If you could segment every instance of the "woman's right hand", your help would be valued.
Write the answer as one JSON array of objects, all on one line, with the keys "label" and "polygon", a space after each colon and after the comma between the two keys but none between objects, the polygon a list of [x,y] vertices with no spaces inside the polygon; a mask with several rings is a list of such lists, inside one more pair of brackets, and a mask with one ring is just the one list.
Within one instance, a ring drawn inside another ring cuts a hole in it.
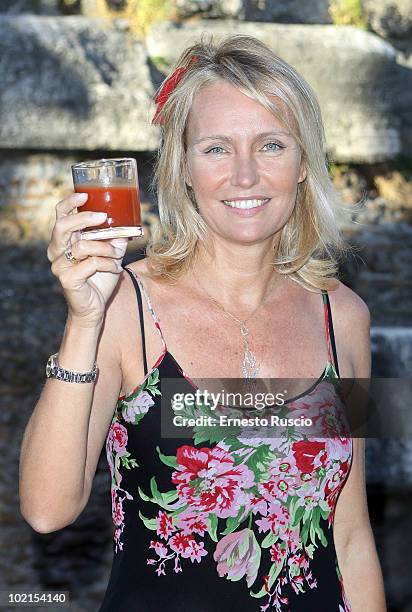
[{"label": "woman's right hand", "polygon": [[[84,327],[91,327],[101,324],[104,317],[106,305],[118,282],[120,273],[123,269],[121,263],[127,247],[127,238],[118,238],[110,240],[89,240],[81,239],[80,229],[93,226],[97,227],[105,221],[104,217],[96,218],[92,212],[77,212],[77,208],[83,205],[87,199],[87,194],[76,193],[67,197],[56,205],[56,221],[52,231],[52,236],[47,251],[47,256],[51,264],[52,273],[58,278],[63,290],[68,306],[68,314],[71,320]],[[71,248],[72,254],[80,262],[76,263],[68,261],[64,254],[67,245]]]}]

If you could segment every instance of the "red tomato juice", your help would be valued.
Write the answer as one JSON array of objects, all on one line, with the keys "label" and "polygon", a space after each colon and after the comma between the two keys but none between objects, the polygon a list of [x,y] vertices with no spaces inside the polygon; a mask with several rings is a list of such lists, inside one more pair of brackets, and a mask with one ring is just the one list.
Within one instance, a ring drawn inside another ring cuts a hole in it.
[{"label": "red tomato juice", "polygon": [[78,208],[78,212],[88,211],[99,212],[107,212],[107,218],[105,222],[95,226],[84,228],[84,231],[117,227],[141,227],[141,214],[139,192],[138,187],[124,186],[98,186],[87,184],[89,185],[75,185],[75,193],[88,193],[88,199],[86,203]]}]

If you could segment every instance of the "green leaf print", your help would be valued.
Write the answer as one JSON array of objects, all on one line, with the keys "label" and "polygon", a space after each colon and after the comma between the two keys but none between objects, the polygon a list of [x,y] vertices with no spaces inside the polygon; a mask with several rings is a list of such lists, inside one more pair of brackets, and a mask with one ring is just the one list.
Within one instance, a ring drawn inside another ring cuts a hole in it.
[{"label": "green leaf print", "polygon": [[328,543],[323,531],[320,527],[316,527],[316,532],[320,540],[322,545],[325,547],[327,547]]},{"label": "green leaf print", "polygon": [[178,466],[176,457],[172,455],[171,456],[167,456],[161,453],[159,446],[156,446],[156,450],[162,463],[166,465],[167,466],[177,469]]},{"label": "green leaf print", "polygon": [[157,529],[157,524],[156,519],[150,519],[146,518],[139,510],[139,517],[143,522],[145,526],[146,527],[151,530],[154,531],[158,530]]},{"label": "green leaf print", "polygon": [[271,530],[265,537],[261,545],[262,548],[269,548],[278,540],[278,536],[276,536]]},{"label": "green leaf print", "polygon": [[133,458],[129,459],[130,455],[130,453],[126,453],[125,455],[122,455],[120,459],[121,461],[122,466],[126,468],[127,469],[131,469],[137,467],[139,467],[139,465],[135,459]]},{"label": "green leaf print", "polygon": [[226,529],[219,534],[224,536],[229,534],[235,531],[240,524],[247,518],[248,511],[245,512],[244,506],[242,506],[239,513],[238,513],[237,517],[229,517],[226,522]]},{"label": "green leaf print", "polygon": [[304,546],[306,547],[309,534],[310,522],[308,521],[305,522],[303,526],[301,532],[301,539]]},{"label": "green leaf print", "polygon": [[161,395],[160,391],[157,387],[159,383],[159,373],[158,369],[155,369],[145,382],[144,384],[145,386],[145,390],[149,391],[153,395]]},{"label": "green leaf print", "polygon": [[197,445],[201,443],[208,442],[211,444],[215,444],[224,440],[229,436],[231,437],[236,435],[236,434],[240,433],[240,428],[225,426],[220,427],[216,425],[210,427],[196,426],[193,428],[194,434],[194,444]]},{"label": "green leaf print", "polygon": [[297,526],[302,518],[305,511],[305,510],[304,506],[298,506],[295,511],[295,513],[292,522],[292,526],[295,527]]},{"label": "green leaf print", "polygon": [[216,532],[217,532],[218,520],[217,516],[214,514],[210,513],[208,517],[208,523],[209,527],[208,531],[211,538],[214,542],[217,542],[218,540]]},{"label": "green leaf print", "polygon": [[272,461],[274,456],[271,450],[269,445],[264,444],[259,446],[246,462],[246,465],[254,472],[255,476],[255,481],[258,482],[266,481],[268,478],[267,465]]},{"label": "green leaf print", "polygon": [[313,521],[310,521],[310,527],[309,532],[310,540],[313,545],[317,545],[316,544],[315,526]]},{"label": "green leaf print", "polygon": [[152,477],[151,481],[150,481],[152,497],[150,497],[144,493],[142,489],[138,486],[138,492],[141,498],[145,501],[151,502],[156,504],[164,509],[169,511],[176,509],[170,504],[178,499],[178,491],[174,490],[162,493],[158,489],[155,477]]},{"label": "green leaf print", "polygon": [[315,548],[315,546],[311,544],[305,548],[305,550],[308,555],[311,559],[313,559],[313,555]]},{"label": "green leaf print", "polygon": [[[283,568],[284,562],[277,564],[276,563],[272,564],[269,573],[269,578],[268,585],[269,591],[271,587],[272,587]],[[249,592],[251,596],[255,598],[259,598],[263,597],[267,595],[266,589],[264,585],[259,592],[255,593],[251,591]]]}]

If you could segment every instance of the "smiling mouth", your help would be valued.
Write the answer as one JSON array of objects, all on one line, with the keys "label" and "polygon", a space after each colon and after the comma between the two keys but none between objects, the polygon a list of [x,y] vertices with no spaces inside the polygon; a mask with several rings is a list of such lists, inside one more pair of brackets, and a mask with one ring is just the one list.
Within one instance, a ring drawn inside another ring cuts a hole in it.
[{"label": "smiling mouth", "polygon": [[241,200],[227,201],[223,200],[224,204],[233,208],[242,209],[250,209],[259,207],[269,202],[270,198],[262,199]]}]

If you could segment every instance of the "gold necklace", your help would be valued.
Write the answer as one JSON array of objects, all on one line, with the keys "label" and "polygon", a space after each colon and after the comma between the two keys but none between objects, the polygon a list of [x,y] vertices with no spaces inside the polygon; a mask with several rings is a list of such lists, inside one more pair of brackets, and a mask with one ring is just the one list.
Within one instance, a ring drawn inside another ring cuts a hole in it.
[{"label": "gold necklace", "polygon": [[197,284],[207,297],[221,309],[226,316],[237,322],[240,326],[240,332],[244,347],[244,354],[242,362],[242,375],[248,382],[257,377],[260,370],[260,366],[257,361],[256,357],[250,349],[248,338],[250,331],[246,324],[249,319],[253,317],[266,300],[271,292],[270,292],[246,319],[242,320],[236,317],[225,309],[220,303],[220,302],[210,295],[206,289],[202,286],[192,271],[192,274]]}]

